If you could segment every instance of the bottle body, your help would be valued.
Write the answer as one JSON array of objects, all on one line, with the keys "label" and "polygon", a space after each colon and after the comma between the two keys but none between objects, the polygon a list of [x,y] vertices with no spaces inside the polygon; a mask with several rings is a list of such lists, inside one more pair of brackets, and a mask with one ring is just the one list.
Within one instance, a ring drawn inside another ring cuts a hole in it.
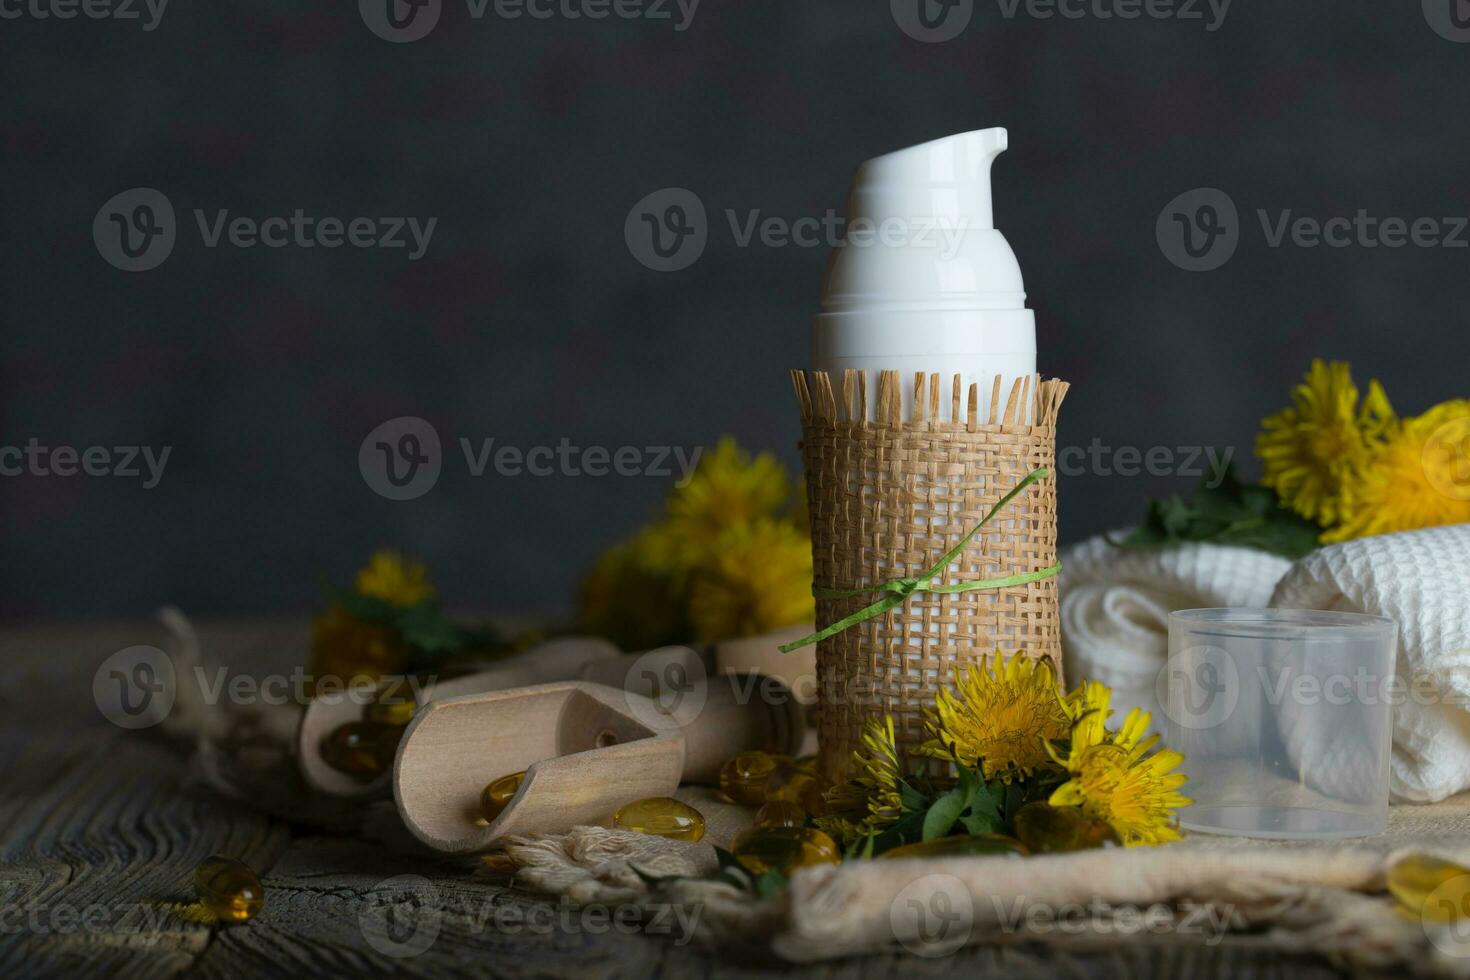
[{"label": "bottle body", "polygon": [[[939,419],[951,421],[953,376],[961,375],[961,421],[966,415],[970,385],[976,384],[982,409],[990,403],[997,375],[1001,378],[1000,393],[1002,408],[1015,380],[1036,374],[1035,316],[1030,309],[1002,310],[909,311],[901,314],[902,324],[895,324],[891,313],[854,312],[817,314],[813,324],[811,363],[814,370],[827,372],[838,383],[846,370],[866,371],[869,393],[876,393],[881,370],[897,370],[903,382],[904,418],[913,418],[913,389],[909,382],[917,372],[940,375]],[[1016,421],[1029,421],[1030,406],[1022,406]],[[876,413],[876,397],[869,396],[869,415]]]}]

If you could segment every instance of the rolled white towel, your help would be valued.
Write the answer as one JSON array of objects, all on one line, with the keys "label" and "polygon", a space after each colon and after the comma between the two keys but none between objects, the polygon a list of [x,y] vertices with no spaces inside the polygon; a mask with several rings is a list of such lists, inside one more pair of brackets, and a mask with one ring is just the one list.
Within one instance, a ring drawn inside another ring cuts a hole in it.
[{"label": "rolled white towel", "polygon": [[1277,586],[1271,605],[1361,612],[1393,618],[1399,625],[1397,670],[1402,700],[1394,709],[1393,742],[1390,789],[1396,800],[1431,803],[1470,788],[1470,525],[1455,525],[1366,538],[1322,548],[1296,563]]},{"label": "rolled white towel", "polygon": [[[1070,686],[1085,679],[1100,681],[1113,689],[1112,704],[1119,718],[1134,706],[1153,713],[1153,731],[1163,732],[1164,718],[1155,685],[1168,656],[1168,613],[1183,608],[1266,606],[1276,583],[1291,565],[1287,560],[1255,549],[1202,543],[1189,543],[1147,550],[1117,548],[1100,535],[1065,550],[1061,557],[1060,610],[1064,669]],[[1116,540],[1127,534],[1125,530],[1108,536]]]}]

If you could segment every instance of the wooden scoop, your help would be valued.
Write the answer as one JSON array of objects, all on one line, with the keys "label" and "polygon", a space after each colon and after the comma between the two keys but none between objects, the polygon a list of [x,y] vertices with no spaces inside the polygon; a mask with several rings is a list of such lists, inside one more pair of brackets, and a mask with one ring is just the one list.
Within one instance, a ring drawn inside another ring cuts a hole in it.
[{"label": "wooden scoop", "polygon": [[[517,688],[579,677],[585,669],[604,661],[622,661],[622,655],[615,645],[601,638],[571,637],[548,641],[512,658],[497,662],[486,670],[426,685],[420,695],[425,703],[462,695]],[[341,725],[362,719],[364,704],[346,696],[311,701],[302,714],[297,736],[299,764],[304,778],[314,790],[335,797],[357,799],[388,796],[392,786],[392,774],[388,771],[368,782],[330,767],[321,756],[321,743],[326,736]]]},{"label": "wooden scoop", "polygon": [[[715,783],[722,763],[739,752],[757,749],[791,753],[800,743],[804,731],[800,706],[788,697],[780,705],[741,696],[742,687],[721,676],[700,687],[670,711],[644,695],[584,680],[436,700],[416,715],[400,744],[394,768],[394,792],[400,817],[415,837],[436,850],[457,853],[483,851],[508,834],[560,832],[578,824],[606,821],[618,807],[641,798],[671,795],[682,782]],[[494,821],[487,823],[481,815],[481,792],[496,778],[522,771],[526,773],[517,793]]]}]

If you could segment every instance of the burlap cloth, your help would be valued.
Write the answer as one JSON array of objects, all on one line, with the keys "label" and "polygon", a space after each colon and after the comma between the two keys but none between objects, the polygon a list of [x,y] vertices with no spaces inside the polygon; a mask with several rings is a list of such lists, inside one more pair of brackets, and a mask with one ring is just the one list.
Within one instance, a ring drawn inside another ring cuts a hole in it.
[{"label": "burlap cloth", "polygon": [[507,851],[518,864],[517,883],[586,904],[637,904],[649,918],[667,914],[671,905],[697,910],[696,937],[703,943],[800,962],[878,951],[907,950],[921,956],[947,955],[962,945],[1037,942],[1076,949],[1140,943],[1164,945],[1243,943],[1254,949],[1320,954],[1347,967],[1402,969],[1423,976],[1470,976],[1470,938],[1396,910],[1384,887],[1388,866],[1407,853],[1423,853],[1470,862],[1470,793],[1428,806],[1394,806],[1386,834],[1356,841],[1328,843],[1258,841],[1196,834],[1164,847],[1102,850],[1022,859],[989,857],[863,861],[799,870],[785,893],[762,899],[718,881],[699,880],[718,869],[712,844],[723,846],[750,822],[750,810],[720,802],[710,791],[689,788],[679,794],[705,812],[709,826],[704,843],[687,844],[600,827],[579,827],[566,834],[513,840]]}]

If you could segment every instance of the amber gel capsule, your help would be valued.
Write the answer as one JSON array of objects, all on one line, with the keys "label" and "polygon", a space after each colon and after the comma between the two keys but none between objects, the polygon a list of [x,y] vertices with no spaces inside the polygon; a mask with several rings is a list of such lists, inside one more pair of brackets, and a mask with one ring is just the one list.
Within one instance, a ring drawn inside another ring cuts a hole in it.
[{"label": "amber gel capsule", "polygon": [[732,801],[742,805],[759,806],[766,802],[769,784],[780,763],[778,758],[767,753],[758,751],[749,751],[737,755],[725,763],[720,772],[719,779],[721,788]]},{"label": "amber gel capsule", "polygon": [[259,912],[264,902],[264,888],[255,872],[241,861],[223,856],[215,855],[205,860],[196,870],[194,878],[196,893],[201,904],[219,920],[226,923],[238,923],[247,921]]},{"label": "amber gel capsule", "polygon": [[812,828],[768,827],[754,827],[737,835],[732,844],[731,851],[742,866],[755,875],[760,875],[769,870],[776,870],[786,876],[798,868],[830,863],[841,863],[841,852],[834,840],[822,831]]},{"label": "amber gel capsule", "polygon": [[1413,854],[1399,860],[1390,869],[1387,879],[1388,889],[1409,912],[1427,922],[1445,923],[1458,921],[1470,915],[1470,870],[1460,865],[1426,855]]},{"label": "amber gel capsule", "polygon": [[403,734],[404,727],[376,722],[350,722],[337,727],[322,740],[321,753],[323,760],[334,769],[364,780],[371,780],[391,769],[398,744]]},{"label": "amber gel capsule", "polygon": [[487,822],[493,822],[505,809],[520,787],[526,774],[524,770],[498,778],[487,785],[481,794],[481,804],[482,814]]},{"label": "amber gel capsule", "polygon": [[808,813],[798,804],[787,800],[773,800],[763,805],[757,812],[754,822],[755,827],[788,827],[799,828],[805,825]]},{"label": "amber gel capsule", "polygon": [[667,797],[657,797],[640,800],[626,805],[617,811],[613,821],[616,826],[635,832],[691,842],[700,840],[704,836],[706,826],[704,817],[698,810],[680,801]]}]

